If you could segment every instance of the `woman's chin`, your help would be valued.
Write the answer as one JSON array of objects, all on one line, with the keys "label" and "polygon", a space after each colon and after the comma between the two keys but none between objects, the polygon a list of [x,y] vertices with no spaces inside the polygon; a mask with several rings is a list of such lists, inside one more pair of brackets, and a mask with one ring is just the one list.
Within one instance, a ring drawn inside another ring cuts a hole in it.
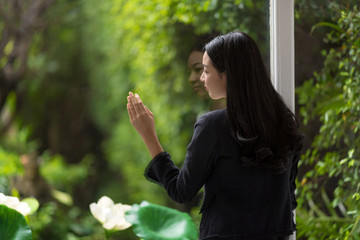
[{"label": "woman's chin", "polygon": [[202,99],[206,99],[209,98],[209,95],[207,91],[203,89],[194,89],[195,92],[198,97]]},{"label": "woman's chin", "polygon": [[209,97],[213,100],[217,100],[227,97],[222,95],[218,95],[212,94],[210,91],[209,93]]}]

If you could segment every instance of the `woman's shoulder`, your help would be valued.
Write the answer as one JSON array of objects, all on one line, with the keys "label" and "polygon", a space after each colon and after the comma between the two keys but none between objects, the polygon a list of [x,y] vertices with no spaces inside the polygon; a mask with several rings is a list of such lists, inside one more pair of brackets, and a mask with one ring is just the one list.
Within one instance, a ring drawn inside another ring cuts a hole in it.
[{"label": "woman's shoulder", "polygon": [[208,112],[201,116],[196,123],[195,126],[197,125],[201,125],[213,128],[213,127],[217,127],[227,122],[226,119],[227,119],[226,114],[226,109],[218,109],[220,110],[216,110]]},{"label": "woman's shoulder", "polygon": [[223,121],[221,120],[226,119],[226,109],[218,109],[220,110],[216,110],[208,112],[201,116],[198,121],[212,122]]}]

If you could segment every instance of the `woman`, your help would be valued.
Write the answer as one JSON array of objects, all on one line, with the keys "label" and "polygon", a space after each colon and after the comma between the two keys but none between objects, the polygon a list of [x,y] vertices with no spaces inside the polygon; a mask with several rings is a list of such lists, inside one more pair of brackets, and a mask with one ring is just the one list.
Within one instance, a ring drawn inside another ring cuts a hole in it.
[{"label": "woman", "polygon": [[189,81],[191,85],[193,90],[199,98],[204,99],[206,99],[208,95],[203,83],[200,79],[201,76],[203,71],[203,67],[202,62],[203,52],[199,50],[192,50],[188,58],[188,68],[190,71]]},{"label": "woman", "polygon": [[[189,55],[188,60],[188,68],[190,71],[189,81],[191,85],[193,90],[200,99],[207,100],[208,98],[208,94],[205,88],[204,83],[200,78],[203,72],[202,58],[204,53],[204,49],[203,48],[205,41],[210,39],[210,35],[199,36],[199,41],[192,50]],[[225,107],[225,102],[223,98],[218,100],[211,100],[209,103],[209,109],[212,110],[221,109]]]},{"label": "woman", "polygon": [[171,198],[180,203],[190,201],[204,184],[205,194],[201,210],[202,216],[200,227],[200,239],[286,239],[296,230],[292,213],[296,206],[296,200],[294,194],[298,160],[301,147],[302,137],[298,130],[294,115],[289,110],[273,87],[256,44],[247,34],[240,32],[233,32],[215,38],[206,45],[203,60],[204,71],[201,78],[211,99],[226,98],[226,109],[209,112],[200,118],[195,125],[194,135],[188,149],[183,167],[179,170],[173,163],[168,153],[163,151],[156,134],[153,114],[143,104],[139,96],[130,93],[128,99],[128,110],[131,123],[143,139],[153,159],[146,169],[145,176],[150,180],[162,185],[167,191]]}]

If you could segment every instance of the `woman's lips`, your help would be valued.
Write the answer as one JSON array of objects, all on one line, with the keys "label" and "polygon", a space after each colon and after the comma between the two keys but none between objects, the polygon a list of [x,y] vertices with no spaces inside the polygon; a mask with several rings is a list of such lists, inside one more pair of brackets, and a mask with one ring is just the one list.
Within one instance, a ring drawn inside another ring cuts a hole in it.
[{"label": "woman's lips", "polygon": [[193,85],[192,87],[194,91],[199,91],[203,89],[204,89],[204,87],[199,85]]}]

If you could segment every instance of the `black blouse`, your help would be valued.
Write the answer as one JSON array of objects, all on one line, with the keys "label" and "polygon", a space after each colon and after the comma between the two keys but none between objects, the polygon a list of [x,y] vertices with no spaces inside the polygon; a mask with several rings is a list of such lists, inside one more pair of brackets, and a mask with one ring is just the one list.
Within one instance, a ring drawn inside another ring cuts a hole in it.
[{"label": "black blouse", "polygon": [[192,200],[203,185],[205,194],[201,209],[202,217],[200,225],[200,239],[222,238],[235,239],[271,239],[292,234],[296,229],[292,212],[297,205],[294,193],[296,187],[295,180],[297,173],[299,154],[290,156],[288,169],[282,174],[274,174],[261,167],[251,166],[245,166],[239,160],[242,156],[242,150],[230,134],[229,126],[226,119],[226,109],[206,113],[196,123],[193,138],[188,147],[184,166],[180,169],[175,166],[167,152],[163,152],[156,156],[147,167],[145,173],[146,178],[163,186],[171,198],[177,202],[182,203]]}]

